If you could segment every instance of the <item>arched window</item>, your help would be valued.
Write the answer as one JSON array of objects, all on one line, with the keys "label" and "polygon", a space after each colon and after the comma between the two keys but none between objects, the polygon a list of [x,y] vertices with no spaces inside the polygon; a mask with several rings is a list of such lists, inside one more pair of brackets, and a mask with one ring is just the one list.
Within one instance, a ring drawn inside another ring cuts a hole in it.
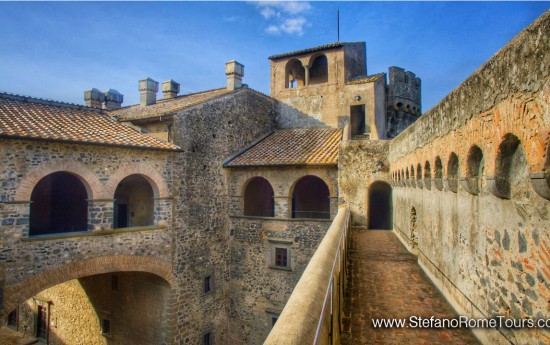
[{"label": "arched window", "polygon": [[255,177],[250,180],[246,186],[244,193],[244,216],[270,217],[274,217],[274,192],[270,183],[265,179],[261,177]]},{"label": "arched window", "polygon": [[458,156],[453,152],[450,156],[447,167],[447,185],[449,190],[455,193],[457,192],[458,180],[459,169],[459,165]]},{"label": "arched window", "polygon": [[88,194],[86,188],[79,178],[71,173],[63,172],[55,172],[42,178],[33,189],[31,196],[30,215],[29,236],[80,231],[86,231],[88,214],[87,205]]},{"label": "arched window", "polygon": [[514,134],[506,134],[503,141],[500,144],[498,149],[496,161],[494,182],[491,191],[498,197],[506,199],[510,199],[511,195],[511,174],[513,162],[516,158],[518,150],[520,146],[520,141]]},{"label": "arched window", "polygon": [[305,218],[326,219],[330,219],[330,201],[329,188],[323,180],[318,177],[309,175],[311,176],[306,176],[297,181],[294,187],[292,197],[292,218]]},{"label": "arched window", "polygon": [[430,162],[428,161],[425,162],[424,171],[424,184],[427,189],[431,189],[431,169]]},{"label": "arched window", "polygon": [[154,225],[154,195],[152,187],[147,179],[142,176],[137,174],[126,176],[118,185],[115,192],[114,227],[119,228]]},{"label": "arched window", "polygon": [[434,181],[435,185],[438,190],[442,190],[443,186],[443,180],[442,182],[443,176],[443,171],[441,158],[438,155],[435,160]]},{"label": "arched window", "polygon": [[286,66],[285,88],[293,88],[305,85],[305,70],[302,65],[301,61],[294,59],[288,62]]},{"label": "arched window", "polygon": [[392,189],[390,185],[382,181],[374,181],[369,187],[369,196],[368,215],[369,229],[393,230],[392,193]]},{"label": "arched window", "polygon": [[309,85],[324,83],[328,82],[328,61],[326,55],[319,55],[314,59],[309,71]]}]

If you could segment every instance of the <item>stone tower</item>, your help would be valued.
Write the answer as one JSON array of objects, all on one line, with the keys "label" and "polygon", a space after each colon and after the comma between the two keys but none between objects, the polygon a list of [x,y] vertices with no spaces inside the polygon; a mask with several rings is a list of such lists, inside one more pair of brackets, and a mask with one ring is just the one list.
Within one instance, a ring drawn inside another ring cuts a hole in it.
[{"label": "stone tower", "polygon": [[421,80],[413,73],[398,67],[389,67],[389,81],[387,93],[387,114],[386,137],[391,138],[395,137],[417,119],[421,114]]}]

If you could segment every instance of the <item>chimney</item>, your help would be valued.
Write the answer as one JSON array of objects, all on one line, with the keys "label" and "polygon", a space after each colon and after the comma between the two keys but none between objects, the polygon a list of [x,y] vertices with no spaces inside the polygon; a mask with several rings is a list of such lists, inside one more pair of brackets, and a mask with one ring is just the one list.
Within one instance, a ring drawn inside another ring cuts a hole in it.
[{"label": "chimney", "polygon": [[84,98],[86,106],[98,109],[102,109],[102,103],[103,103],[105,99],[105,95],[99,90],[95,88],[91,88],[93,89],[84,92]]},{"label": "chimney", "polygon": [[151,105],[156,103],[156,96],[158,89],[159,83],[150,78],[146,78],[138,81],[138,85],[140,93],[140,105],[145,106]]},{"label": "chimney", "polygon": [[244,76],[244,67],[245,66],[234,60],[225,63],[225,68],[227,80],[227,90],[233,90],[238,89],[242,87],[242,79]]},{"label": "chimney", "polygon": [[108,90],[104,92],[105,102],[105,108],[108,110],[116,109],[120,108],[122,103],[123,103],[123,95],[116,90],[112,89],[108,89]]},{"label": "chimney", "polygon": [[180,90],[180,84],[171,79],[162,83],[162,90],[164,97],[163,96],[164,99],[175,98],[179,92]]}]

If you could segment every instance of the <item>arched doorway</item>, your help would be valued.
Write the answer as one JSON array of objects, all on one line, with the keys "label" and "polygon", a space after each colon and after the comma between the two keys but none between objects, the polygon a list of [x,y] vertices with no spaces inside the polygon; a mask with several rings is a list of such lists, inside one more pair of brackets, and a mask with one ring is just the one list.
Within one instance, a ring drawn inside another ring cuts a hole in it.
[{"label": "arched doorway", "polygon": [[392,194],[392,189],[389,183],[381,181],[376,181],[371,184],[369,188],[368,216],[369,222],[369,229],[393,230],[393,217]]},{"label": "arched doorway", "polygon": [[294,187],[292,195],[292,218],[326,219],[330,219],[330,196],[329,189],[325,182],[320,178],[315,176],[310,175],[304,177],[297,181]]},{"label": "arched doorway", "polygon": [[149,182],[142,176],[137,174],[133,174],[123,179],[117,187],[114,195],[115,201],[115,209],[114,216],[115,228],[122,228],[140,226],[148,226],[154,224],[154,195],[153,190]]},{"label": "arched doorway", "polygon": [[29,235],[31,236],[80,231],[87,231],[87,202],[88,196],[86,187],[78,177],[70,173],[64,172],[55,172],[44,177],[37,183],[32,192],[31,197]]}]

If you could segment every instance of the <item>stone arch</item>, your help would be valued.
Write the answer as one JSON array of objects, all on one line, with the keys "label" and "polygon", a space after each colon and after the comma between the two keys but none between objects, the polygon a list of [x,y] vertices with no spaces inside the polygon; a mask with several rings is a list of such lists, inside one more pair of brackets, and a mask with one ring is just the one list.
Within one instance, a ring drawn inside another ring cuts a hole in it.
[{"label": "stone arch", "polygon": [[495,176],[489,179],[489,190],[497,197],[505,199],[510,199],[511,195],[511,176],[512,164],[521,143],[517,136],[511,133],[507,133],[502,139],[498,147],[496,156],[495,167]]},{"label": "stone arch", "polygon": [[306,175],[297,179],[293,184],[290,191],[290,195],[292,203],[291,212],[291,218],[309,218],[330,219],[330,199],[331,193],[330,188],[326,181],[320,177],[315,175]]},{"label": "stone arch", "polygon": [[57,160],[55,161],[50,161],[38,167],[34,168],[26,174],[20,182],[15,195],[15,201],[30,201],[31,195],[34,188],[42,178],[56,172],[64,172],[69,173],[77,177],[84,185],[87,191],[88,199],[92,199],[101,194],[102,186],[96,174],[92,170],[81,163],[76,161]]},{"label": "stone arch", "polygon": [[424,170],[424,184],[426,188],[430,190],[431,188],[431,182],[432,178],[431,167],[429,160],[427,160],[425,161]]},{"label": "stone arch", "polygon": [[434,183],[435,185],[438,190],[442,190],[443,186],[443,169],[442,162],[440,156],[436,156],[434,166]]},{"label": "stone arch", "polygon": [[335,187],[331,180],[326,176],[322,176],[313,174],[303,174],[296,178],[292,183],[289,188],[287,193],[288,197],[292,197],[293,192],[297,182],[298,182],[303,178],[309,176],[313,176],[318,178],[322,180],[327,186],[329,190],[329,196],[332,197],[336,197],[336,192]]},{"label": "stone arch", "polygon": [[172,272],[172,268],[170,263],[160,259],[148,257],[132,256],[105,256],[66,264],[54,269],[45,272],[39,273],[24,281],[11,286],[7,286],[4,290],[4,302],[5,310],[11,310],[33,296],[46,289],[70,280],[99,274],[115,272],[145,272],[154,274],[165,280],[173,290],[176,286],[176,280]]},{"label": "stone arch", "polygon": [[479,194],[481,189],[480,182],[483,175],[484,166],[483,161],[483,153],[479,146],[473,145],[468,152],[466,163],[466,176],[461,179],[461,184],[463,188],[471,194],[475,195]]},{"label": "stone arch", "polygon": [[451,152],[448,162],[446,172],[447,170],[447,176],[446,181],[447,189],[455,193],[457,192],[458,183],[459,169],[459,163],[458,156],[453,152]]},{"label": "stone arch", "polygon": [[392,190],[391,185],[384,181],[374,181],[369,185],[368,192],[368,211],[369,229],[393,230],[393,213]]},{"label": "stone arch", "polygon": [[124,178],[117,186],[114,196],[114,228],[122,228],[140,226],[149,226],[154,224],[154,190],[153,186],[147,178],[140,174],[131,174]]},{"label": "stone arch", "polygon": [[328,82],[328,60],[325,54],[317,54],[312,56],[309,61],[309,84],[311,85],[324,83]]},{"label": "stone arch", "polygon": [[146,179],[152,187],[154,196],[156,198],[166,198],[170,197],[169,189],[164,177],[151,166],[143,163],[135,163],[133,164],[129,164],[119,167],[109,178],[108,182],[107,182],[100,198],[107,199],[113,199],[115,194],[116,189],[121,181],[125,178],[131,175],[139,175]]},{"label": "stone arch", "polygon": [[251,216],[274,217],[274,190],[271,183],[266,178],[259,176],[255,176],[248,179],[242,186],[243,203],[243,215],[247,216]]},{"label": "stone arch", "polygon": [[287,62],[285,69],[285,88],[293,88],[303,86],[305,85],[305,70],[303,66],[301,61],[297,59],[292,59]]}]

